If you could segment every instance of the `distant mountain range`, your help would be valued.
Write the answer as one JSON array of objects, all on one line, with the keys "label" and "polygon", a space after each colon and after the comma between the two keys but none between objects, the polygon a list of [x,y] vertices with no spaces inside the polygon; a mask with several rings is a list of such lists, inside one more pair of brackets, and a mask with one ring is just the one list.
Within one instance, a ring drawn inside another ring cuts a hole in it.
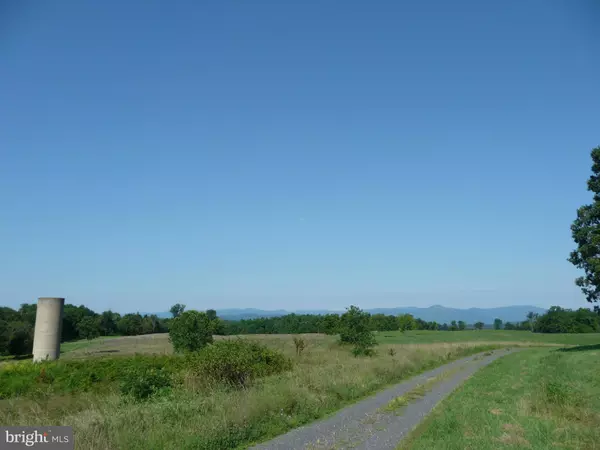
[{"label": "distant mountain range", "polygon": [[[492,324],[497,317],[506,322],[518,322],[526,319],[526,314],[530,311],[540,314],[546,313],[545,309],[533,306],[520,305],[491,308],[471,308],[467,309],[449,308],[439,305],[435,305],[427,308],[411,307],[377,308],[365,310],[370,313],[375,314],[397,315],[407,313],[426,321],[435,321],[439,323],[449,323],[453,320],[462,320],[469,324],[480,321],[486,324]],[[319,310],[298,310],[294,311],[278,310],[265,310],[248,308],[246,309],[225,309],[217,310],[217,315],[224,320],[231,320],[250,319],[264,317],[275,317],[293,313],[300,314],[318,314],[341,313],[345,311]],[[169,312],[154,313],[159,317],[163,318],[172,316]],[[144,315],[153,313],[140,313]]]}]

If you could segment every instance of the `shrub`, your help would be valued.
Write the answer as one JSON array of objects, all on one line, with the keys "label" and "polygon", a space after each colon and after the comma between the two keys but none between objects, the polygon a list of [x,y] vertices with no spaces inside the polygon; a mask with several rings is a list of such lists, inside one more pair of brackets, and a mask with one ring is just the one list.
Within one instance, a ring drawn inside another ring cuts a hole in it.
[{"label": "shrub", "polygon": [[205,312],[191,311],[186,311],[174,318],[171,322],[169,328],[169,338],[176,352],[196,351],[201,349],[213,341],[212,333],[213,329],[209,316]]},{"label": "shrub", "polygon": [[297,357],[298,356],[300,356],[304,350],[306,346],[306,344],[305,340],[301,337],[294,337],[293,339],[296,350]]},{"label": "shrub", "polygon": [[121,394],[136,401],[141,401],[167,390],[172,386],[171,376],[166,370],[154,368],[145,368],[141,369],[137,368],[133,370],[126,371],[123,375],[120,387]]},{"label": "shrub", "polygon": [[285,371],[291,369],[291,361],[282,354],[253,341],[238,338],[234,340],[229,339],[216,342],[204,349],[195,356],[194,370],[213,380],[239,386],[245,386],[253,379]]},{"label": "shrub", "polygon": [[389,348],[388,350],[388,354],[392,357],[394,357],[396,354],[396,350],[393,348]]}]

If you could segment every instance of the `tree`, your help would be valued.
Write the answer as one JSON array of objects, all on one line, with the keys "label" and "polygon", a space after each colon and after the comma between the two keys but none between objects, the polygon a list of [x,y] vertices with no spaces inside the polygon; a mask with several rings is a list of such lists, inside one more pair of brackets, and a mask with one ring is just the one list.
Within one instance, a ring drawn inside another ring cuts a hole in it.
[{"label": "tree", "polygon": [[539,316],[540,315],[536,313],[531,311],[529,312],[528,312],[526,316],[528,320],[530,329],[532,331],[534,330],[535,322]]},{"label": "tree", "polygon": [[373,334],[370,329],[370,314],[353,305],[346,309],[348,310],[340,316],[340,339],[341,343],[350,344],[354,345],[354,354],[357,356],[361,354],[368,355],[373,354],[373,348],[377,343]]},{"label": "tree", "polygon": [[480,330],[482,330],[484,326],[484,323],[480,321],[474,324],[475,329]]},{"label": "tree", "polygon": [[177,303],[170,308],[170,313],[172,314],[173,318],[177,318],[178,317],[184,312],[186,305],[183,304]]},{"label": "tree", "polygon": [[77,324],[77,330],[80,337],[90,340],[95,338],[101,335],[101,323],[99,318],[94,317],[86,316]]},{"label": "tree", "polygon": [[213,329],[208,316],[205,312],[200,312],[191,310],[182,313],[178,316],[174,318],[170,325],[169,332],[169,338],[176,352],[195,351],[199,350],[209,344],[213,342],[213,338],[212,333]]},{"label": "tree", "polygon": [[459,321],[458,324],[458,328],[460,331],[464,331],[466,328],[466,323],[463,321]]},{"label": "tree", "polygon": [[578,268],[584,270],[584,275],[575,280],[576,285],[580,287],[588,302],[597,302],[600,298],[600,146],[591,150],[592,166],[592,174],[587,182],[587,190],[593,192],[593,202],[578,209],[576,218],[571,226],[572,237],[578,247],[572,252],[567,260]]},{"label": "tree", "polygon": [[416,328],[416,322],[414,318],[411,314],[403,314],[398,316],[398,329],[403,332],[410,330],[412,330]]},{"label": "tree", "polygon": [[502,324],[503,324],[502,320],[498,318],[497,317],[494,321],[494,329],[496,330],[500,330],[502,328]]},{"label": "tree", "polygon": [[33,328],[28,322],[15,322],[10,325],[9,338],[7,346],[8,354],[18,356],[31,354],[33,349]]},{"label": "tree", "polygon": [[456,331],[458,330],[458,326],[456,321],[454,320],[452,320],[450,326],[450,331]]},{"label": "tree", "polygon": [[217,318],[217,314],[216,310],[212,309],[208,309],[206,312],[207,316],[208,316],[209,320],[213,321],[214,320]]},{"label": "tree", "polygon": [[110,310],[103,312],[100,316],[100,327],[102,335],[106,336],[115,334],[117,331],[117,324],[120,317],[119,313],[114,313]]}]

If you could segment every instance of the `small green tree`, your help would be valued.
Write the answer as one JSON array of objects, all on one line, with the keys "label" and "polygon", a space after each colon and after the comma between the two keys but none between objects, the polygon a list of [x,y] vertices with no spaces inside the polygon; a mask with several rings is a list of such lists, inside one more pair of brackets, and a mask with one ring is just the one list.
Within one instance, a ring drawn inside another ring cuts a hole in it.
[{"label": "small green tree", "polygon": [[454,320],[452,320],[450,326],[450,331],[456,331],[458,330],[458,326],[456,321]]},{"label": "small green tree", "polygon": [[587,189],[593,193],[593,202],[578,209],[576,218],[571,227],[572,236],[577,246],[576,250],[572,251],[568,260],[578,268],[584,270],[584,275],[575,280],[576,285],[580,287],[588,302],[598,302],[600,298],[600,146],[591,150],[592,166],[592,174],[587,182]]},{"label": "small green tree", "polygon": [[458,328],[460,331],[464,331],[466,328],[466,323],[463,321],[459,321],[458,324]]},{"label": "small green tree", "polygon": [[169,339],[173,346],[175,352],[195,351],[199,350],[214,341],[212,335],[213,327],[206,313],[191,310],[184,312],[180,315],[174,318],[170,324],[169,331]]},{"label": "small green tree", "polygon": [[411,314],[403,314],[398,316],[398,329],[403,332],[410,330],[412,330],[416,328],[416,322],[414,318]]},{"label": "small green tree", "polygon": [[353,353],[357,356],[362,354],[365,355],[372,355],[374,352],[373,348],[377,343],[373,334],[370,330],[370,314],[363,311],[352,304],[340,318],[340,339],[341,343],[354,345]]},{"label": "small green tree", "polygon": [[531,311],[527,313],[527,316],[526,316],[529,323],[529,327],[531,331],[534,331],[536,321],[539,316],[540,315]]},{"label": "small green tree", "polygon": [[501,319],[497,318],[494,321],[494,325],[493,325],[495,330],[500,330],[502,328],[503,322]]},{"label": "small green tree", "polygon": [[482,330],[484,326],[484,323],[480,321],[474,324],[475,329],[480,330]]},{"label": "small green tree", "polygon": [[177,303],[170,308],[170,313],[172,314],[173,318],[177,318],[178,317],[184,312],[186,305],[183,304]]}]

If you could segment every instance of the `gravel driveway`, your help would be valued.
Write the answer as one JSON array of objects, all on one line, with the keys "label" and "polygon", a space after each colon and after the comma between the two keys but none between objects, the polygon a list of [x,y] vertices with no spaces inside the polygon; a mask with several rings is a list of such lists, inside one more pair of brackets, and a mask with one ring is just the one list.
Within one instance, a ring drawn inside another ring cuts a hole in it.
[{"label": "gravel driveway", "polygon": [[[251,447],[252,450],[300,450],[359,449],[380,450],[395,449],[399,443],[433,408],[439,402],[480,368],[503,356],[517,350],[496,350],[492,352],[482,353],[458,360],[422,374],[341,410],[332,417],[293,430],[270,441]],[[413,401],[399,411],[388,411],[382,410],[393,400],[409,392],[432,377],[441,377],[422,397]]]}]

